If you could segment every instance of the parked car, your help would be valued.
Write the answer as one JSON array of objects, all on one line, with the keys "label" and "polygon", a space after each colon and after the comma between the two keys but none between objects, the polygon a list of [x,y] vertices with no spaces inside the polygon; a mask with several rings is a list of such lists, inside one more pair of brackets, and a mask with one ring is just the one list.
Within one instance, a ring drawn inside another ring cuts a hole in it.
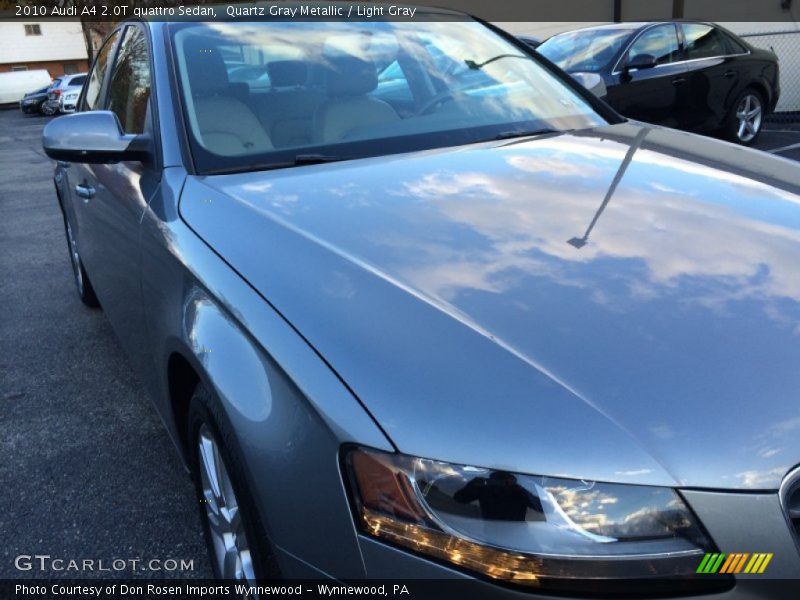
[{"label": "parked car", "polygon": [[[625,119],[516,39],[473,19],[421,8],[411,22],[312,21],[126,22],[118,25],[98,53],[76,113],[49,121],[43,132],[43,150],[56,161],[55,180],[76,288],[85,305],[103,307],[194,479],[215,574],[249,582],[278,577],[342,579],[469,578],[493,598],[539,594],[612,596],[636,582],[636,597],[718,591],[717,598],[733,598],[734,576],[697,574],[708,553],[770,552],[768,577],[790,579],[800,573],[799,532],[800,460],[796,397],[800,384],[800,184],[794,162],[712,139]],[[279,40],[294,48],[299,59],[270,68],[270,77],[296,83],[243,102],[229,80],[221,50],[239,42],[254,47]],[[393,44],[416,110],[403,116],[390,101],[371,96],[379,81],[373,43],[384,50]],[[467,83],[492,92],[471,95],[440,71],[429,53],[430,43],[481,76]],[[321,73],[320,92],[307,72]]]},{"label": "parked car", "polygon": [[673,22],[626,23],[586,28],[553,36],[539,46],[537,51],[567,71],[599,73],[604,77],[607,90],[606,101],[623,115],[640,120],[698,132],[721,131],[728,139],[750,146],[758,138],[766,116],[774,109],[780,96],[778,59],[773,52],[756,48],[724,28],[712,23],[683,21]]},{"label": "parked car", "polygon": [[26,114],[41,114],[43,102],[47,102],[49,86],[25,94],[20,101],[20,110]]},{"label": "parked car", "polygon": [[51,80],[49,72],[43,69],[31,70],[15,71],[0,73],[0,105],[9,104],[16,104],[30,91],[50,84]]},{"label": "parked car", "polygon": [[77,74],[65,75],[54,80],[48,92],[49,98],[51,105],[57,107],[57,112],[66,113],[74,112],[81,91],[87,76],[86,72]]},{"label": "parked car", "polygon": [[70,113],[75,112],[78,101],[81,93],[83,82],[79,84],[70,86],[64,89],[59,99],[59,111],[62,113]]}]

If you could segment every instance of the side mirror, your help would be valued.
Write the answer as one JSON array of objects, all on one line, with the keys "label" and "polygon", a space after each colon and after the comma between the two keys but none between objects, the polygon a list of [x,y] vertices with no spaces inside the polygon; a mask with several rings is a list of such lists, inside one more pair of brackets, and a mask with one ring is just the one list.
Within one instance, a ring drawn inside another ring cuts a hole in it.
[{"label": "side mirror", "polygon": [[628,72],[632,70],[641,70],[654,68],[657,64],[657,60],[653,55],[647,54],[637,54],[625,64],[625,71]]},{"label": "side mirror", "polygon": [[57,118],[48,123],[44,129],[42,137],[43,150],[51,159],[80,163],[107,163],[123,161],[144,161],[150,157],[150,143],[146,136],[123,133],[116,115],[110,111],[91,111],[71,114]]},{"label": "side mirror", "polygon": [[607,89],[603,77],[596,73],[584,72],[577,72],[571,74],[574,79],[585,88],[599,98],[605,97],[607,93]]}]

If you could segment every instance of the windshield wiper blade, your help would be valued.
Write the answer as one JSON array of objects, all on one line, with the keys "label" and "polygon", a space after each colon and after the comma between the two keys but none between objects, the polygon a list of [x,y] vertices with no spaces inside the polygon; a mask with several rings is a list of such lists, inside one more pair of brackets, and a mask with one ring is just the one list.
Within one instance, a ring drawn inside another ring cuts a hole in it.
[{"label": "windshield wiper blade", "polygon": [[470,70],[481,70],[485,66],[491,63],[504,58],[515,58],[531,60],[531,56],[512,54],[501,54],[486,60],[480,63],[470,59],[463,60]]},{"label": "windshield wiper blade", "polygon": [[550,128],[540,128],[542,129],[528,130],[513,130],[502,132],[496,135],[494,139],[499,140],[511,139],[525,137],[529,137],[547,134],[563,133],[567,130],[561,130]]},{"label": "windshield wiper blade", "polygon": [[317,164],[328,163],[350,160],[352,157],[326,155],[320,154],[298,154],[292,160],[285,161],[228,167],[213,170],[209,174],[213,175],[230,174],[270,170]]},{"label": "windshield wiper blade", "polygon": [[299,165],[303,165],[327,163],[348,160],[348,157],[331,155],[317,154],[309,153],[311,154],[299,154],[295,156],[293,161],[290,161],[290,164]]}]

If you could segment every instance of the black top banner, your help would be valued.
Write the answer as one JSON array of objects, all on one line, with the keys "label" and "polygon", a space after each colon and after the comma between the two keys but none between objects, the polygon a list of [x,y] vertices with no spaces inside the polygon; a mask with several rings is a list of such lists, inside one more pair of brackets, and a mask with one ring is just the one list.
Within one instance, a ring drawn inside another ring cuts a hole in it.
[{"label": "black top banner", "polygon": [[684,19],[724,22],[772,22],[796,25],[800,20],[800,0],[471,0],[433,0],[429,2],[393,2],[382,0],[371,2],[304,2],[277,0],[269,2],[219,2],[160,0],[0,0],[0,20],[30,20],[66,19],[88,21],[118,21],[130,18],[144,18],[160,20],[200,19],[205,20],[255,20],[280,18],[287,19],[432,20],[442,18],[441,11],[425,10],[430,6],[455,11],[449,18],[463,18],[462,12],[493,22],[597,22]]}]

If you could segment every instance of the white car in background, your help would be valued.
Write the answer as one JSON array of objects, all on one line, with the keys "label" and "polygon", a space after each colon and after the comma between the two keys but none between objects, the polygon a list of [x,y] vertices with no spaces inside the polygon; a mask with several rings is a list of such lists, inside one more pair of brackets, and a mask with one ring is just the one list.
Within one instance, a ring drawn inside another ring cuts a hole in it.
[{"label": "white car in background", "polygon": [[48,93],[50,106],[59,112],[64,113],[70,113],[75,111],[80,93],[86,78],[87,73],[80,73],[76,74],[66,75],[54,79],[52,84]]},{"label": "white car in background", "polygon": [[0,105],[17,103],[22,99],[25,94],[50,84],[51,80],[49,72],[43,69],[36,70],[14,71],[4,73],[0,73]]},{"label": "white car in background", "polygon": [[60,112],[63,113],[70,113],[75,112],[79,97],[81,92],[82,86],[70,87],[61,95]]}]

